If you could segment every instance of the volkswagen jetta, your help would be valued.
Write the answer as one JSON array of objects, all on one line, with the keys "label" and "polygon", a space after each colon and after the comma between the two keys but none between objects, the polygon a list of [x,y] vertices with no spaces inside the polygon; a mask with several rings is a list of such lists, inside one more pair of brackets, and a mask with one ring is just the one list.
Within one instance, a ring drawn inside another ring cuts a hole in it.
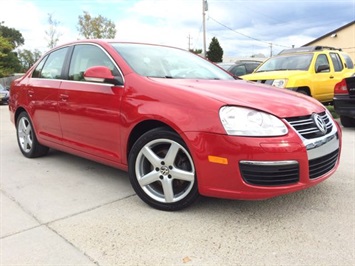
[{"label": "volkswagen jetta", "polygon": [[22,77],[12,83],[9,107],[11,120],[16,127],[18,145],[24,156],[31,158],[45,155],[50,147],[128,171],[130,181],[137,195],[149,205],[161,210],[177,210],[189,206],[200,195],[236,199],[265,199],[300,190],[318,184],[333,174],[338,165],[341,146],[341,130],[325,107],[310,97],[297,93],[273,87],[235,79],[228,73],[199,56],[181,49],[156,45],[97,40],[88,40],[69,43],[55,48],[47,53]]}]

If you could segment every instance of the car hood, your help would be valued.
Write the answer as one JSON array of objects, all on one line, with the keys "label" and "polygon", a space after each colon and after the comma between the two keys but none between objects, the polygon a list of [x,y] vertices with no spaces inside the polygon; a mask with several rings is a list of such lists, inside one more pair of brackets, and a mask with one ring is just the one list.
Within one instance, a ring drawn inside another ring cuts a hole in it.
[{"label": "car hood", "polygon": [[307,71],[297,70],[281,70],[277,71],[259,72],[258,72],[246,75],[242,75],[244,76],[242,78],[245,80],[269,80],[280,79],[298,76],[300,75],[304,75]]},{"label": "car hood", "polygon": [[174,90],[179,89],[181,93],[186,93],[187,98],[189,94],[194,93],[198,102],[203,103],[202,100],[208,98],[221,102],[221,105],[233,105],[247,107],[271,113],[281,118],[288,117],[308,115],[314,112],[318,113],[324,111],[324,107],[322,105],[312,98],[299,93],[277,88],[271,86],[263,85],[253,82],[241,80],[213,80],[169,79],[153,79],[165,87],[169,87],[173,86]]}]

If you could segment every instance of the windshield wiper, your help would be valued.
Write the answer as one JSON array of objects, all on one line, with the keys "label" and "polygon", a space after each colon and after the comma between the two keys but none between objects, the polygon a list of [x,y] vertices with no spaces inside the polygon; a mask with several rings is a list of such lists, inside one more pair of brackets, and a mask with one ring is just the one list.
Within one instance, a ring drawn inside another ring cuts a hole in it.
[{"label": "windshield wiper", "polygon": [[155,76],[149,75],[151,76],[147,76],[145,77],[154,78],[161,78],[174,79],[174,77],[170,76]]}]

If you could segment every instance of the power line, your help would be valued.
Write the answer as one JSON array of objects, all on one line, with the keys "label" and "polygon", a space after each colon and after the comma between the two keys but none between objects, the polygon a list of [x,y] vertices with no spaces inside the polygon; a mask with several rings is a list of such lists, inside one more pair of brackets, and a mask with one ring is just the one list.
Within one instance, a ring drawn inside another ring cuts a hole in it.
[{"label": "power line", "polygon": [[[218,24],[228,29],[229,30],[233,31],[233,32],[243,36],[250,39],[267,44],[268,46],[269,44],[270,46],[271,42],[264,41],[247,35],[239,32],[231,28],[220,22],[216,20],[210,16],[208,18],[212,20]],[[288,46],[277,44],[272,44],[273,45],[286,48],[290,48],[290,46]]]}]

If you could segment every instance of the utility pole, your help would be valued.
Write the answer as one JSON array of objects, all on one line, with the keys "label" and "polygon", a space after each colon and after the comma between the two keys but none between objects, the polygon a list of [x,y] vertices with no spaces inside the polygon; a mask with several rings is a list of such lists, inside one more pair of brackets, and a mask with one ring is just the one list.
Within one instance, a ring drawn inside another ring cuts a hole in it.
[{"label": "utility pole", "polygon": [[202,11],[203,17],[203,57],[206,58],[206,35],[205,18],[205,12],[208,11],[208,5],[207,0],[202,0],[202,5],[203,13]]},{"label": "utility pole", "polygon": [[270,47],[270,56],[271,58],[273,54],[272,49],[272,43],[269,43]]},{"label": "utility pole", "polygon": [[192,50],[191,49],[191,38],[190,33],[187,38],[188,38],[188,51]]}]

